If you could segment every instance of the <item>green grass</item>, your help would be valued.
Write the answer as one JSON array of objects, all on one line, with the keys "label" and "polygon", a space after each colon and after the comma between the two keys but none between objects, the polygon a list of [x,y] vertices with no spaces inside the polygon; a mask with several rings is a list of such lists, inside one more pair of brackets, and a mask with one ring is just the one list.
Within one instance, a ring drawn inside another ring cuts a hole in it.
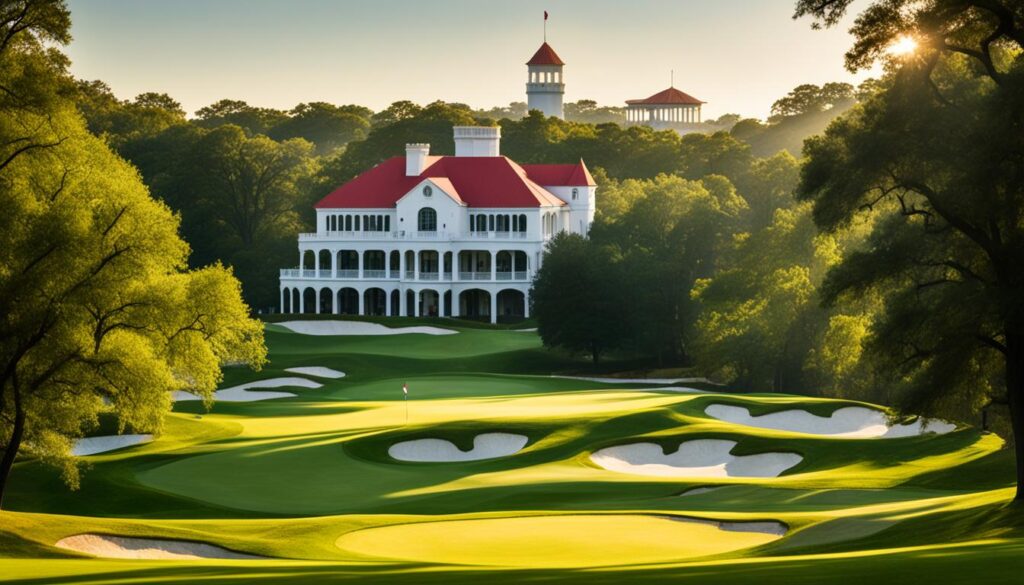
[{"label": "green grass", "polygon": [[[1013,583],[1024,569],[1024,511],[1012,505],[1013,462],[1000,437],[965,427],[946,435],[879,440],[820,437],[729,424],[703,415],[709,403],[739,404],[758,414],[799,407],[820,415],[861,403],[780,395],[656,391],[643,384],[607,384],[551,377],[553,373],[593,373],[587,362],[543,349],[535,333],[514,331],[530,324],[492,326],[473,322],[401,319],[384,321],[389,325],[428,324],[454,328],[459,334],[340,337],[303,336],[271,323],[266,329],[271,361],[262,372],[227,367],[223,386],[293,374],[285,368],[324,365],[347,373],[317,389],[292,388],[297,397],[250,403],[179,403],[167,418],[164,433],[154,442],[90,458],[80,491],[68,492],[55,472],[33,460],[18,462],[0,520],[0,582],[53,583],[331,583],[357,580],[368,583],[523,583],[552,580],[586,583],[812,583],[856,581],[958,583]],[[603,447],[641,441],[654,442],[671,452],[682,442],[701,438],[732,439],[736,455],[775,451],[798,452],[804,461],[777,478],[665,478],[611,472],[592,464],[590,454]],[[62,537],[86,532],[199,541],[273,558],[257,561],[146,561],[95,559],[52,547]],[[392,461],[387,448],[398,441],[439,436],[466,450],[480,432],[512,432],[528,436],[528,445],[514,456],[473,462],[427,464]],[[782,522],[790,528],[785,537],[725,530],[667,518]],[[602,371],[635,371],[638,364],[626,360],[603,365]],[[717,487],[703,494],[680,495],[694,487]],[[409,384],[410,400],[403,400],[401,384]]]}]

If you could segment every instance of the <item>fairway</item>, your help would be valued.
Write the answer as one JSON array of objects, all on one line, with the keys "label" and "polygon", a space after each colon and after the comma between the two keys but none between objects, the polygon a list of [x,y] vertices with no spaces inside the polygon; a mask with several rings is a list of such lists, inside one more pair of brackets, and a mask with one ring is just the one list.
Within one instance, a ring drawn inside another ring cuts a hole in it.
[{"label": "fairway", "polygon": [[[1000,437],[968,427],[940,426],[941,434],[910,425],[887,437],[884,408],[862,403],[775,394],[744,394],[704,384],[574,379],[557,375],[587,371],[585,362],[544,351],[536,333],[451,323],[452,334],[310,335],[268,324],[269,365],[261,372],[228,367],[222,387],[232,392],[207,412],[200,401],[178,401],[163,433],[147,443],[101,442],[126,447],[92,454],[79,491],[67,491],[54,471],[32,460],[18,463],[2,518],[0,576],[39,583],[108,583],[163,581],[217,582],[223,568],[248,583],[316,583],[354,579],[385,583],[521,582],[525,576],[591,583],[682,581],[706,583],[739,583],[764,564],[778,582],[810,582],[832,570],[868,577],[893,569],[943,573],[940,582],[969,582],[975,568],[1013,572],[1024,548],[1014,510],[1005,507],[1012,494],[1012,465]],[[769,415],[796,411],[812,424],[788,428]],[[839,418],[851,411],[873,426],[863,433]],[[744,413],[732,423],[710,413]],[[956,564],[944,562],[955,548]]]}]

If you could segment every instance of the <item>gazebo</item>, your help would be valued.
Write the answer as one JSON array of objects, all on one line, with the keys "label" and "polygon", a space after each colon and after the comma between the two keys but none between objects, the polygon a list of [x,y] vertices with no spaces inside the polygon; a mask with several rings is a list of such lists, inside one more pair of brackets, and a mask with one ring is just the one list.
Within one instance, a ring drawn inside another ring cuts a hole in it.
[{"label": "gazebo", "polygon": [[705,102],[677,89],[671,87],[644,99],[627,100],[627,124],[647,125],[657,129],[664,129],[668,128],[681,129],[701,122],[701,107]]}]

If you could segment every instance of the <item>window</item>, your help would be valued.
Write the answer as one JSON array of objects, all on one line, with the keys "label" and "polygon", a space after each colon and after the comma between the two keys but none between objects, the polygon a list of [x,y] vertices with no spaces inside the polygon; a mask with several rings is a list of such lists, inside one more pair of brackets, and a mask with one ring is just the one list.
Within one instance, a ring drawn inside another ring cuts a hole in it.
[{"label": "window", "polygon": [[487,231],[486,224],[486,217],[482,214],[478,214],[476,217],[477,224],[476,231],[483,232]]},{"label": "window", "polygon": [[390,216],[384,216],[384,231],[389,232],[390,232]]},{"label": "window", "polygon": [[524,213],[519,216],[519,223],[520,231],[522,232],[526,232],[527,230],[526,225],[527,227],[527,217]]},{"label": "window", "polygon": [[579,192],[578,188],[573,188],[571,194],[572,201],[573,200],[577,200]]},{"label": "window", "polygon": [[347,215],[344,217],[344,221],[345,227],[344,231],[352,231],[352,217],[351,215]]},{"label": "window", "polygon": [[418,231],[437,231],[437,222],[436,211],[430,207],[421,208],[418,214]]},{"label": "window", "polygon": [[356,214],[354,221],[354,230],[356,231],[360,231],[360,216]]}]

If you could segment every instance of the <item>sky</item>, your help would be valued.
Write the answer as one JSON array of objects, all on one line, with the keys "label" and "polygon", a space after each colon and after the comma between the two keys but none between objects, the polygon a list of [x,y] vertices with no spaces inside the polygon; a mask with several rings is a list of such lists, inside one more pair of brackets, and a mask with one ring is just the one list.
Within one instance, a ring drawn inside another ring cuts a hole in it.
[{"label": "sky", "polygon": [[846,23],[832,30],[812,31],[809,20],[792,20],[794,0],[514,0],[362,0],[71,0],[73,42],[66,48],[77,78],[104,80],[121,99],[147,91],[167,92],[190,113],[223,98],[241,99],[255,106],[288,109],[301,102],[357,103],[378,110],[402,98],[423,104],[438,99],[484,108],[525,100],[526,62],[543,41],[543,10],[550,12],[546,38],[565,62],[566,102],[592,98],[602,105],[622,105],[626,99],[647,97],[668,87],[674,69],[675,87],[705,101],[704,119],[734,112],[749,117],[767,117],[772,102],[800,83],[859,82],[868,74],[852,75],[843,68],[843,55],[852,43]]}]

